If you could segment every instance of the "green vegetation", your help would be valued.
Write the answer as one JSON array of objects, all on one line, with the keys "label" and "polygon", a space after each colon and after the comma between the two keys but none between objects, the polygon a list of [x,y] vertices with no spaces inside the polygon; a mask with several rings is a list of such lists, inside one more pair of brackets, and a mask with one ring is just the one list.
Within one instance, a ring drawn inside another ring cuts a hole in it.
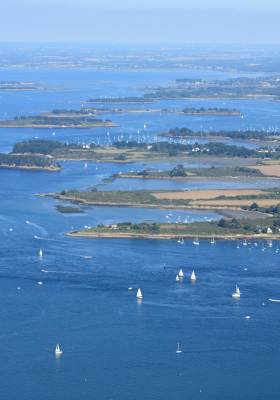
[{"label": "green vegetation", "polygon": [[55,151],[53,150],[64,148],[65,146],[64,144],[58,141],[51,140],[37,139],[35,140],[31,140],[19,142],[14,145],[13,150],[12,152],[15,153],[19,154],[30,153],[50,155]]},{"label": "green vegetation", "polygon": [[200,98],[244,98],[261,97],[268,96],[272,98],[277,98],[280,94],[280,83],[277,75],[261,77],[240,77],[231,79],[219,80],[184,79],[177,79],[175,84],[173,83],[169,86],[155,88],[152,92],[144,94],[144,98],[149,100],[162,99]]},{"label": "green vegetation", "polygon": [[188,128],[176,128],[171,129],[167,132],[161,134],[161,136],[176,138],[180,138],[195,137],[195,138],[202,137],[216,137],[237,139],[248,140],[252,139],[257,140],[263,140],[278,137],[280,136],[280,132],[274,132],[266,130],[247,130],[229,131],[225,130],[217,131],[194,131]]},{"label": "green vegetation", "polygon": [[267,158],[275,156],[276,152],[270,153],[259,153],[258,151],[239,146],[232,146],[221,143],[193,144],[170,143],[165,141],[152,143],[139,143],[135,141],[125,142],[127,141],[115,142],[111,147],[106,147],[98,146],[93,143],[87,145],[69,144],[64,144],[56,141],[46,140],[40,140],[36,139],[17,143],[14,147],[13,152],[20,154],[28,153],[39,154],[48,154],[57,159],[86,160],[109,161],[134,161],[138,159],[163,158],[170,157],[175,158],[176,156],[183,157],[215,156],[220,157],[241,157],[246,158],[250,157]]},{"label": "green vegetation", "polygon": [[280,203],[279,203],[276,205],[267,207],[263,207],[259,206],[256,202],[254,202],[249,206],[243,206],[242,209],[250,211],[255,211],[263,213],[265,213],[273,215],[279,215],[280,217]]},{"label": "green vegetation", "polygon": [[136,206],[148,206],[152,207],[163,206],[169,207],[170,206],[183,206],[188,204],[188,201],[179,199],[177,200],[159,199],[154,196],[152,192],[147,190],[123,191],[98,191],[94,188],[95,189],[84,191],[73,190],[62,191],[59,193],[52,195],[55,199],[56,198],[63,200],[69,200],[80,203],[102,205]]},{"label": "green vegetation", "polygon": [[84,211],[77,207],[66,205],[62,205],[58,204],[60,205],[56,205],[56,209],[61,213],[65,214],[69,214],[84,213]]},{"label": "green vegetation", "polygon": [[138,176],[140,177],[154,179],[162,179],[192,177],[239,177],[243,176],[250,177],[263,177],[264,175],[258,170],[253,168],[243,167],[221,167],[201,168],[184,168],[183,164],[179,164],[171,170],[164,171],[150,170],[145,169],[145,170],[135,173],[134,172],[122,174],[116,174],[114,177],[126,178]]},{"label": "green vegetation", "polygon": [[53,112],[31,116],[18,116],[11,120],[0,120],[0,128],[12,128],[16,127],[21,128],[29,127],[42,128],[89,128],[97,126],[115,126],[111,120],[104,120],[98,119],[91,115],[87,113],[79,112],[78,113],[74,112],[61,114],[57,109]]},{"label": "green vegetation", "polygon": [[246,237],[255,236],[266,237],[269,228],[270,236],[279,235],[280,221],[280,217],[268,217],[264,219],[223,219],[218,221],[185,223],[147,223],[147,222],[136,224],[125,222],[114,225],[98,225],[97,227],[89,229],[85,231],[74,231],[69,234],[73,236],[83,236],[88,237],[92,236],[111,237],[142,237],[155,238],[159,239],[197,236],[209,238],[213,236],[223,238]]},{"label": "green vegetation", "polygon": [[241,146],[227,145],[222,143],[192,144],[172,143],[163,141],[148,144],[146,143],[140,143],[133,141],[129,142],[123,141],[121,142],[116,142],[112,145],[119,149],[129,149],[133,148],[139,150],[145,151],[151,153],[163,153],[171,157],[174,157],[180,154],[185,153],[191,154],[193,156],[201,156],[201,154],[212,156],[239,157],[261,157],[261,154],[255,150],[251,149]]},{"label": "green vegetation", "polygon": [[193,108],[185,108],[181,111],[185,114],[196,115],[240,115],[240,111],[239,111],[235,109],[221,108],[216,107],[208,108],[200,107],[202,108],[197,108],[191,107]]},{"label": "green vegetation", "polygon": [[263,190],[261,194],[253,194],[233,196],[226,196],[222,195],[215,198],[217,200],[251,200],[253,201],[263,199],[277,200],[279,199],[280,201],[280,188],[268,188],[264,190]]},{"label": "green vegetation", "polygon": [[39,169],[43,169],[52,171],[56,171],[60,169],[59,163],[51,157],[47,156],[39,155],[23,154],[15,154],[9,153],[11,154],[0,154],[0,167],[13,168]]}]

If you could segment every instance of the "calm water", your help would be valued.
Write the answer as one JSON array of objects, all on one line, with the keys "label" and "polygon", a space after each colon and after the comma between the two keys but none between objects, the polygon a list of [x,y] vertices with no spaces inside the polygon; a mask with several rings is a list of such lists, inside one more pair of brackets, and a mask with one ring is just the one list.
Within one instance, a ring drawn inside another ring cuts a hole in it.
[{"label": "calm water", "polygon": [[[207,241],[195,246],[188,240],[183,246],[174,241],[160,241],[105,239],[72,239],[64,236],[66,231],[100,223],[109,223],[121,221],[166,220],[167,210],[154,210],[96,207],[84,208],[85,214],[67,215],[58,214],[53,199],[35,197],[36,193],[60,190],[64,188],[85,188],[101,184],[103,179],[118,171],[129,171],[132,167],[127,165],[89,163],[89,169],[84,171],[83,164],[67,162],[60,173],[31,172],[0,170],[0,313],[1,379],[0,394],[3,399],[41,400],[136,399],[176,400],[191,399],[210,399],[249,400],[278,399],[279,388],[278,371],[280,353],[279,330],[279,304],[266,301],[269,297],[279,298],[279,255],[280,243],[275,242],[270,249],[264,241],[237,248],[237,243],[221,241],[212,247]],[[148,85],[166,82],[180,76],[175,72],[125,74],[119,73],[37,71],[1,71],[1,79],[34,79],[44,83],[62,85],[54,93],[1,93],[1,113],[9,116],[46,110],[50,107],[78,106],[85,98],[102,95],[122,95],[139,93]],[[270,125],[276,109],[274,102],[238,102],[248,117],[248,126]],[[0,130],[0,148],[9,150],[15,141],[32,136],[51,137],[51,131]],[[203,211],[172,211],[170,219],[191,221],[220,218],[217,214]],[[76,132],[66,130],[57,132],[57,138],[65,140],[88,140],[94,137],[104,138],[105,130]],[[124,120],[120,131],[128,135],[144,124],[145,116]],[[195,285],[190,284],[188,277],[180,284],[174,282],[176,274],[181,266],[188,276],[195,267],[198,279]],[[158,115],[158,120],[145,122],[151,125],[151,136],[161,126],[166,126],[166,121]],[[240,286],[242,294],[240,301],[234,301],[231,296],[236,283]],[[59,360],[54,357],[54,348],[57,342],[62,345],[64,353]],[[142,287],[144,298],[140,305],[135,297],[137,287]],[[114,181],[108,187],[118,188],[135,183]],[[175,354],[177,342],[181,343],[183,354]],[[228,118],[227,124],[237,125],[236,119]],[[37,257],[40,248],[44,253],[42,261]],[[259,109],[267,110],[256,119]],[[200,124],[193,119],[189,119],[191,125]],[[224,124],[218,119],[210,123]],[[279,115],[275,120],[275,125],[279,124]],[[243,319],[247,315],[252,316],[250,320]],[[255,188],[261,183],[255,180]]]}]

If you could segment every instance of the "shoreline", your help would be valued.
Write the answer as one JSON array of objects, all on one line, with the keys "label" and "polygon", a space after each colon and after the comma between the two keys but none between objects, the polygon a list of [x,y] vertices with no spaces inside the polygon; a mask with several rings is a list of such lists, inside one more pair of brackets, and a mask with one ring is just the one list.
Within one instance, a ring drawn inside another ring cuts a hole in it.
[{"label": "shoreline", "polygon": [[[35,196],[42,197],[49,197],[56,200],[65,201],[69,202],[73,204],[77,204],[87,206],[106,207],[129,208],[159,209],[164,210],[185,210],[202,211],[215,212],[221,216],[230,217],[236,217],[236,212],[240,214],[241,217],[246,216],[250,218],[256,217],[256,212],[259,217],[263,218],[268,215],[261,212],[244,210],[238,206],[230,206],[226,205],[222,206],[216,205],[210,206],[212,205],[204,206],[206,205],[188,204],[181,205],[171,204],[148,204],[126,203],[121,204],[116,202],[110,202],[90,201],[83,199],[79,199],[69,196],[66,197],[56,193],[42,193]],[[233,212],[232,216],[230,214]]]},{"label": "shoreline", "polygon": [[30,166],[19,166],[2,164],[1,166],[0,164],[0,169],[12,169],[29,170],[34,170],[52,172],[57,172],[61,171],[62,168],[60,167],[48,167]]},{"label": "shoreline", "polygon": [[[141,239],[160,240],[185,239],[192,239],[197,236],[195,233],[191,234],[159,234],[137,233],[125,233],[117,232],[119,233],[109,232],[97,232],[75,231],[67,232],[65,235],[69,237],[94,238],[101,238],[132,239]],[[230,240],[251,239],[274,240],[280,240],[280,234],[275,235],[267,234],[248,234],[250,235],[242,234],[234,234],[232,235],[214,235],[215,240]],[[199,240],[210,240],[214,236],[209,234],[210,235],[199,235]]]},{"label": "shoreline", "polygon": [[69,125],[65,126],[61,125],[51,125],[53,124],[45,125],[36,124],[22,125],[21,124],[15,125],[5,124],[1,124],[1,120],[0,123],[0,129],[3,128],[7,128],[22,129],[26,128],[31,129],[90,129],[98,127],[102,127],[115,128],[120,127],[120,125],[112,123],[113,124],[96,124],[88,126],[80,125]]}]

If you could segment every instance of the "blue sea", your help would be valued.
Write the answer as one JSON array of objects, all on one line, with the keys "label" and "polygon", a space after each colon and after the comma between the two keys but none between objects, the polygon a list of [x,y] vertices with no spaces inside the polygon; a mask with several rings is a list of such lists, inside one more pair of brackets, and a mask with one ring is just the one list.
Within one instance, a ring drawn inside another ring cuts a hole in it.
[{"label": "blue sea", "polygon": [[[65,237],[67,231],[101,223],[108,224],[123,221],[167,221],[191,221],[218,220],[220,214],[203,210],[176,211],[109,207],[83,207],[84,214],[61,214],[56,209],[57,201],[36,194],[74,188],[131,189],[139,188],[178,189],[278,186],[278,180],[241,180],[234,182],[208,180],[179,182],[131,180],[119,179],[107,184],[102,181],[113,173],[142,169],[144,164],[89,163],[85,171],[83,163],[64,162],[62,172],[54,173],[0,169],[0,346],[1,400],[86,400],[90,399],[107,400],[145,399],[164,400],[220,400],[275,400],[279,398],[280,319],[279,304],[268,302],[269,298],[280,298],[279,281],[280,242],[274,242],[272,248],[264,241],[250,242],[245,246],[235,241],[219,241],[214,245],[202,240],[197,247],[187,240],[183,245],[173,241],[118,239],[82,239]],[[43,70],[41,69],[0,70],[0,80],[32,80],[47,88],[41,91],[0,93],[0,117],[4,118],[41,112],[56,108],[79,108],[89,97],[140,95],[149,87],[167,84],[180,77],[225,78],[228,74],[173,71],[143,71]],[[50,130],[22,129],[0,129],[0,151],[10,151],[16,141],[37,137],[72,142],[92,142],[107,143],[119,137],[154,140],[158,132],[176,126],[186,126],[194,129],[225,128],[277,128],[280,124],[279,104],[266,100],[191,100],[172,102],[172,106],[218,106],[239,108],[244,115],[244,120],[237,117],[197,117],[153,114],[105,115],[121,125],[117,128],[101,128],[86,130]],[[236,284],[241,288],[240,301],[231,297]],[[175,277],[181,267],[185,273],[185,279],[176,284]],[[55,357],[54,350],[58,342],[64,351],[61,357]],[[168,100],[149,105],[156,108],[169,106]],[[136,292],[139,286],[144,294],[141,302],[136,301]],[[189,277],[194,268],[197,276],[196,284],[191,284]],[[177,342],[181,344],[182,354],[176,354]],[[44,252],[41,260],[38,255],[40,248]]]}]

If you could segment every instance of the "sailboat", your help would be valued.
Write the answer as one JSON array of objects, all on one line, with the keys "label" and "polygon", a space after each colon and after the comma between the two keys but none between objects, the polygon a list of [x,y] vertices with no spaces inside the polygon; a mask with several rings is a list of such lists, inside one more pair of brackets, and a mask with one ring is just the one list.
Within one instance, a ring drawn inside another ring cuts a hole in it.
[{"label": "sailboat", "polygon": [[183,278],[184,277],[184,273],[182,269],[181,268],[178,274],[179,278]]},{"label": "sailboat", "polygon": [[198,235],[193,241],[193,245],[197,245],[197,246],[200,244],[199,241]]},{"label": "sailboat", "polygon": [[88,164],[86,163],[84,163],[84,169],[87,169],[88,168]]},{"label": "sailboat", "polygon": [[236,285],[236,289],[234,293],[232,295],[233,298],[240,298],[241,294],[239,287]]},{"label": "sailboat", "polygon": [[178,274],[176,276],[176,282],[180,282],[180,278]]},{"label": "sailboat", "polygon": [[270,247],[270,249],[273,245],[272,241],[270,239],[268,242],[268,247]]},{"label": "sailboat", "polygon": [[193,269],[191,276],[190,277],[190,278],[192,282],[195,282],[196,280],[196,275]]},{"label": "sailboat", "polygon": [[210,242],[212,245],[216,243],[216,242],[213,236],[210,241]]},{"label": "sailboat", "polygon": [[39,251],[39,258],[42,259],[43,257],[43,252],[41,248]]},{"label": "sailboat", "polygon": [[243,244],[243,246],[247,246],[247,244],[248,244],[246,239],[244,239]]},{"label": "sailboat", "polygon": [[178,341],[177,346],[176,354],[178,354],[182,353],[181,347],[179,342]]},{"label": "sailboat", "polygon": [[143,296],[140,288],[139,288],[136,295],[137,299],[142,300],[143,298]]},{"label": "sailboat", "polygon": [[62,355],[63,352],[59,344],[57,344],[55,350],[55,355],[58,356]]}]

